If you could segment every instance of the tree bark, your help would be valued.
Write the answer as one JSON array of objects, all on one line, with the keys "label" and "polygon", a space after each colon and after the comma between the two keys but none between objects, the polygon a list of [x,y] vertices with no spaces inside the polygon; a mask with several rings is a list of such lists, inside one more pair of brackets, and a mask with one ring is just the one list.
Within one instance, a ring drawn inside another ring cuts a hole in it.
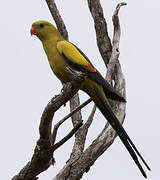
[{"label": "tree bark", "polygon": [[56,125],[56,131],[54,127],[53,135],[52,132],[52,122],[54,114],[58,109],[68,101],[76,94],[85,78],[85,77],[86,76],[79,72],[68,71],[72,74],[73,80],[65,85],[59,95],[57,95],[51,99],[51,100],[45,108],[42,115],[39,128],[39,132],[40,136],[39,140],[38,140],[35,148],[34,153],[31,159],[26,165],[17,175],[12,178],[12,180],[33,180],[37,179],[37,175],[49,168],[50,165],[55,163],[54,162],[53,154],[56,149],[61,146],[82,126],[82,121],[77,124],[76,124],[72,131],[65,137],[62,140],[55,144],[54,141],[56,138],[58,128],[64,121]]}]

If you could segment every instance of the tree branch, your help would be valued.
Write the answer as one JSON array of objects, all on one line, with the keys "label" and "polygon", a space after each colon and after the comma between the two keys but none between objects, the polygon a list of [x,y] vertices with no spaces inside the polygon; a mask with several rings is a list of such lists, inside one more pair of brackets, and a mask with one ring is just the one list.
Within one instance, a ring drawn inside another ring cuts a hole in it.
[{"label": "tree branch", "polygon": [[62,139],[57,143],[53,145],[52,151],[54,152],[55,150],[61,146],[75,134],[76,132],[83,124],[84,123],[80,122],[76,125],[75,126],[63,139]]},{"label": "tree branch", "polygon": [[91,102],[92,102],[92,100],[90,97],[89,99],[77,107],[71,112],[58,122],[55,126],[55,128],[59,127],[59,125],[60,125],[69,118],[75,113],[80,110]]},{"label": "tree branch", "polygon": [[104,60],[106,67],[108,63],[111,56],[112,48],[110,37],[109,37],[107,29],[107,24],[103,14],[103,10],[101,4],[100,5],[100,0],[87,0],[88,2],[89,9],[93,18],[95,27],[96,34],[97,40],[97,44],[101,55],[103,60]]},{"label": "tree branch", "polygon": [[67,40],[68,40],[68,33],[65,25],[63,21],[63,20],[60,15],[59,10],[58,10],[54,0],[46,0],[46,2],[53,18],[56,24],[59,31],[63,37]]},{"label": "tree branch", "polygon": [[56,149],[70,138],[77,130],[81,125],[82,124],[78,124],[78,126],[71,131],[72,132],[60,142],[54,148],[54,146],[51,140],[51,126],[54,113],[64,104],[73,97],[74,94],[76,94],[85,78],[85,77],[82,73],[78,72],[72,72],[73,80],[65,85],[62,90],[60,94],[54,97],[53,97],[44,110],[43,114],[42,115],[40,124],[39,129],[40,137],[35,148],[34,153],[30,162],[28,162],[24,168],[19,172],[20,173],[11,179],[14,180],[31,180],[36,179],[36,176],[40,173],[44,171],[52,164],[53,158],[53,151]]},{"label": "tree branch", "polygon": [[53,138],[52,139],[54,145],[56,135],[57,133],[57,131],[60,125],[63,123],[70,117],[75,113],[80,110],[92,101],[92,100],[90,97],[88,100],[83,103],[79,106],[77,107],[71,112],[63,118],[55,125],[54,124],[53,135],[52,133]]},{"label": "tree branch", "polygon": [[84,125],[87,130],[90,126],[93,120],[95,112],[96,112],[96,106],[95,103],[90,114],[85,124]]}]

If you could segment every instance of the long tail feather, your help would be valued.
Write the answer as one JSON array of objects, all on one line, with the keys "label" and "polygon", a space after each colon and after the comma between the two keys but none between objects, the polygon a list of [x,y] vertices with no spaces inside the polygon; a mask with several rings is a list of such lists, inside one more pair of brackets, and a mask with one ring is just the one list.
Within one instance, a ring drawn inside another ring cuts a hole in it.
[{"label": "long tail feather", "polygon": [[[134,161],[140,170],[142,174],[146,179],[147,177],[147,176],[140,163],[138,159],[137,155],[140,157],[140,158],[147,168],[149,170],[150,170],[149,166],[147,164],[144,160],[143,158],[131,140],[123,127],[112,111],[109,104],[107,103],[102,94],[97,87],[94,87],[96,93],[102,104],[101,106],[100,104],[95,102],[97,106],[102,113],[111,125],[118,135],[127,149]],[[136,155],[136,152],[138,154]]]}]

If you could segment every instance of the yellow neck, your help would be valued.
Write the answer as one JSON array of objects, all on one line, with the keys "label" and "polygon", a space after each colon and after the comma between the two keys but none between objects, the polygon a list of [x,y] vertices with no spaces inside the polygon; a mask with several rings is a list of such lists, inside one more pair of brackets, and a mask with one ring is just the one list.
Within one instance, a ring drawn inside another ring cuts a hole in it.
[{"label": "yellow neck", "polygon": [[44,41],[42,41],[42,44],[46,54],[51,67],[52,69],[53,65],[53,61],[54,63],[53,59],[53,55],[56,49],[56,44],[58,40],[55,36],[54,38],[49,39]]}]

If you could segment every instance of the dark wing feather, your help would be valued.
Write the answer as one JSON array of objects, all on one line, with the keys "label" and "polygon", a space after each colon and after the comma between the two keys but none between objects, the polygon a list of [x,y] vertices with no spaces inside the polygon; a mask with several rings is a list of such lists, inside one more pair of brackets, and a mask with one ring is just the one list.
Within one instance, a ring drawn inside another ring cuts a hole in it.
[{"label": "dark wing feather", "polygon": [[[80,65],[76,63],[75,63],[68,58],[63,52],[62,54],[61,54],[66,62],[73,68],[78,71],[84,72],[89,78],[96,82],[103,87],[103,89],[107,98],[114,100],[116,100],[122,102],[126,102],[125,98],[124,98],[106,81],[98,71],[94,72],[88,70],[87,67]],[[78,49],[80,53],[84,56],[84,54],[82,54],[82,52]],[[84,57],[90,62],[86,56]]]}]

